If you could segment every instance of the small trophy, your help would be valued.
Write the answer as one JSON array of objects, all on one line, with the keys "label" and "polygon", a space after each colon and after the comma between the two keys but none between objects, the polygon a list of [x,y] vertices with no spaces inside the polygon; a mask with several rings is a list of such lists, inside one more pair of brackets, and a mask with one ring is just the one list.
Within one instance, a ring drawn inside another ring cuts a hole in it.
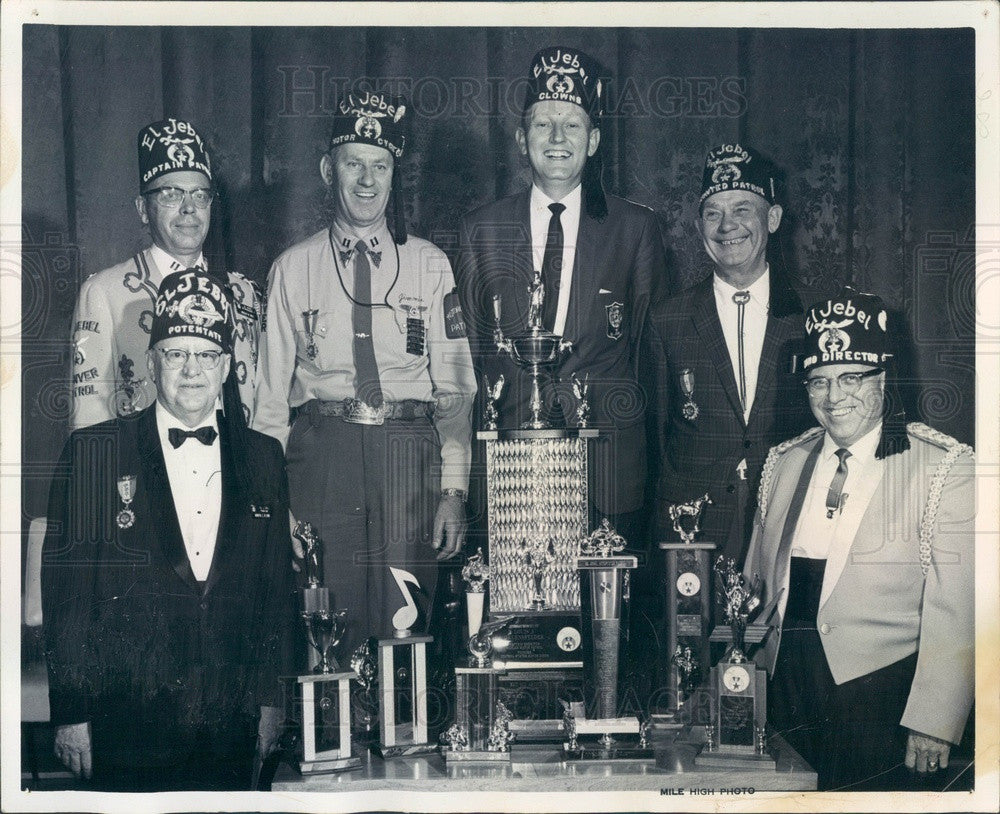
[{"label": "small trophy", "polygon": [[582,383],[575,372],[571,376],[574,394],[577,400],[577,426],[582,429],[587,428],[589,419],[590,407],[588,400],[589,382],[589,372],[585,374]]},{"label": "small trophy", "polygon": [[309,643],[315,656],[315,666],[310,674],[297,676],[296,683],[301,689],[302,758],[299,764],[302,774],[318,774],[353,769],[360,765],[360,757],[353,754],[351,740],[351,703],[350,680],[357,677],[353,671],[340,671],[333,652],[345,633],[345,610],[331,611],[329,589],[322,584],[324,543],[309,522],[298,522],[292,534],[303,544],[305,555],[304,566],[306,585],[302,590],[303,604],[302,616],[305,623]]},{"label": "small trophy", "polygon": [[524,538],[521,542],[519,552],[525,565],[529,568],[532,577],[533,593],[531,609],[536,610],[542,610],[546,608],[547,603],[543,585],[544,577],[548,568],[556,557],[554,543],[551,539],[545,540]]},{"label": "small trophy", "polygon": [[510,761],[510,743],[514,737],[510,729],[511,714],[498,697],[497,677],[506,674],[506,669],[494,667],[491,658],[495,638],[513,619],[512,615],[484,623],[469,640],[468,649],[471,655],[468,666],[456,666],[456,721],[441,737],[443,754],[447,763],[460,762],[485,762]]},{"label": "small trophy", "polygon": [[[383,758],[411,756],[434,751],[437,747],[428,741],[426,645],[434,640],[430,635],[414,635],[411,630],[419,615],[412,594],[407,588],[408,583],[419,589],[419,583],[414,574],[390,566],[390,571],[405,600],[404,606],[397,610],[392,619],[394,629],[392,638],[378,639],[379,739],[373,748]],[[397,705],[401,706],[400,717],[409,719],[397,721]],[[398,679],[406,683],[397,688]]]},{"label": "small trophy", "polygon": [[484,414],[483,429],[494,431],[498,429],[498,412],[496,406],[496,401],[500,398],[505,382],[506,381],[502,373],[495,383],[491,386],[488,377],[484,376],[486,399]]},{"label": "small trophy", "polygon": [[481,546],[474,555],[470,556],[461,573],[465,586],[468,627],[470,637],[475,635],[479,630],[482,621],[484,608],[485,585],[490,576],[489,566],[484,562]]},{"label": "small trophy", "polygon": [[726,654],[712,669],[711,689],[714,702],[714,715],[710,727],[713,732],[712,741],[715,747],[711,752],[704,750],[695,758],[696,765],[733,768],[747,765],[747,761],[754,761],[756,765],[775,762],[766,752],[766,672],[748,659],[745,648],[747,642],[756,643],[761,641],[767,630],[765,624],[748,628],[748,622],[760,605],[761,583],[756,576],[749,585],[732,558],[720,556],[714,565],[725,620],[729,628],[728,637],[723,629],[713,630],[712,640],[730,640]]},{"label": "small trophy", "polygon": [[[622,604],[628,597],[628,579],[630,571],[638,566],[637,556],[621,554],[627,542],[611,526],[605,517],[598,528],[580,541],[577,565],[580,575],[582,596],[589,596],[590,614],[584,613],[585,653],[584,661],[586,695],[593,698],[594,717],[583,717],[582,710],[572,711],[572,732],[567,730],[564,757],[571,760],[635,760],[652,759],[653,755],[647,744],[639,745],[642,732],[637,716],[618,717],[618,677],[622,643],[621,617]],[[578,739],[588,735],[599,735],[597,747],[581,744]],[[615,739],[613,735],[636,736],[627,740]]]},{"label": "small trophy", "polygon": [[697,540],[705,507],[713,504],[707,493],[697,499],[668,506],[668,518],[678,539],[659,543],[666,557],[667,639],[665,655],[668,659],[668,707],[654,715],[657,726],[664,728],[676,728],[693,723],[696,718],[706,719],[710,712],[703,703],[684,705],[692,696],[698,683],[708,676],[711,662],[709,640],[711,625],[711,559],[715,543]]},{"label": "small trophy", "polygon": [[541,368],[555,363],[560,355],[572,349],[572,343],[555,334],[545,330],[542,323],[544,288],[540,273],[536,272],[529,290],[528,329],[508,338],[503,333],[501,326],[501,315],[502,303],[500,295],[494,295],[494,315],[495,319],[494,340],[499,352],[506,352],[520,365],[530,367],[532,380],[530,403],[531,418],[522,424],[522,429],[548,429],[550,425],[540,417],[543,405],[540,386]]}]

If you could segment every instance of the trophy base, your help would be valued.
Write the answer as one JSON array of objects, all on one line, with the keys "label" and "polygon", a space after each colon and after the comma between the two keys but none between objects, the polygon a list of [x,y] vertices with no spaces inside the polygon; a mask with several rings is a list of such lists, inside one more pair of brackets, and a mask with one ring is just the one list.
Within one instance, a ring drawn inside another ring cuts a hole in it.
[{"label": "trophy base", "polygon": [[654,731],[679,731],[690,723],[683,721],[676,711],[670,711],[662,713],[653,713],[649,716],[651,727]]},{"label": "trophy base", "polygon": [[540,419],[530,419],[520,424],[520,429],[525,430],[545,430],[553,428],[550,423]]},{"label": "trophy base", "polygon": [[360,756],[352,754],[350,757],[344,758],[320,759],[309,761],[300,761],[298,764],[300,772],[303,776],[308,776],[354,770],[360,768],[362,764],[362,760]]},{"label": "trophy base", "polygon": [[379,743],[373,744],[371,748],[374,754],[384,759],[415,756],[436,753],[439,749],[439,745],[429,743],[424,743],[402,744],[390,746],[386,746]]},{"label": "trophy base", "polygon": [[637,740],[615,739],[607,746],[600,743],[578,743],[576,749],[571,749],[568,743],[563,742],[562,760],[575,763],[586,762],[602,763],[609,762],[655,762],[655,756],[654,749],[650,746],[639,746]]},{"label": "trophy base", "polygon": [[465,763],[510,763],[511,759],[511,755],[510,751],[503,752],[479,750],[457,751],[444,750],[442,753],[445,760],[446,765]]},{"label": "trophy base", "polygon": [[[776,769],[776,760],[769,754],[758,754],[752,747],[734,747],[729,746],[708,752],[703,747],[695,757],[694,764],[698,767],[735,769],[747,769],[751,767],[756,771],[771,769]],[[742,751],[745,748],[749,751]]]}]

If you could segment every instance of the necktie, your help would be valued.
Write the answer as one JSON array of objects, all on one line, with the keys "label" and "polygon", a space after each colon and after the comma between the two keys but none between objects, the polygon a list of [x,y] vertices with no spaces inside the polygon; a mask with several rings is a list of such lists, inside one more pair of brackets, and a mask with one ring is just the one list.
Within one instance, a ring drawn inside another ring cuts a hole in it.
[{"label": "necktie", "polygon": [[732,297],[738,308],[738,382],[741,405],[745,414],[747,402],[746,383],[744,337],[745,308],[750,299],[749,291],[744,290],[735,292]]},{"label": "necktie", "polygon": [[548,207],[552,213],[549,224],[542,264],[541,274],[544,290],[543,319],[543,325],[546,330],[553,331],[558,305],[564,239],[560,216],[565,209],[565,205],[558,203],[553,203]]},{"label": "necktie", "polygon": [[217,437],[216,429],[210,426],[206,426],[193,430],[184,430],[176,427],[168,429],[168,440],[175,449],[181,446],[187,438],[197,438],[202,444],[211,445]]},{"label": "necktie", "polygon": [[353,346],[355,373],[355,391],[358,399],[374,407],[380,407],[383,403],[383,396],[380,384],[372,337],[372,307],[366,304],[371,302],[371,270],[367,255],[368,247],[365,242],[359,240],[355,245],[354,301],[352,311]]},{"label": "necktie", "polygon": [[850,451],[844,448],[838,448],[835,453],[839,460],[837,468],[829,489],[826,501],[827,515],[827,519],[832,519],[835,512],[842,508],[843,496],[842,492],[846,479],[848,471],[846,461],[851,455]]}]

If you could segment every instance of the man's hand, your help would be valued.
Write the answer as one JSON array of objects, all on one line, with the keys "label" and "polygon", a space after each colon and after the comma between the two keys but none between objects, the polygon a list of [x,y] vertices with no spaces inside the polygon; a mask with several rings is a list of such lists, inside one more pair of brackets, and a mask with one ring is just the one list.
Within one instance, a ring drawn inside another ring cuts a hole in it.
[{"label": "man's hand", "polygon": [[467,523],[464,503],[458,495],[442,495],[437,510],[434,521],[432,547],[438,551],[437,560],[447,560],[452,558],[460,552],[465,540]]},{"label": "man's hand", "polygon": [[905,759],[905,766],[920,773],[933,773],[939,769],[946,769],[948,765],[950,749],[950,743],[946,741],[911,730],[909,730]]},{"label": "man's hand", "polygon": [[289,508],[289,531],[293,554],[293,569],[297,572],[301,571],[300,561],[304,559],[305,553],[301,542],[295,537],[293,533],[297,524],[296,519]]},{"label": "man's hand", "polygon": [[262,705],[258,728],[257,752],[261,759],[265,759],[271,754],[278,749],[281,736],[283,732],[285,719],[284,708]]},{"label": "man's hand", "polygon": [[91,743],[89,723],[84,723],[56,726],[54,742],[54,755],[72,772],[75,777],[89,779],[92,774],[92,764]]}]

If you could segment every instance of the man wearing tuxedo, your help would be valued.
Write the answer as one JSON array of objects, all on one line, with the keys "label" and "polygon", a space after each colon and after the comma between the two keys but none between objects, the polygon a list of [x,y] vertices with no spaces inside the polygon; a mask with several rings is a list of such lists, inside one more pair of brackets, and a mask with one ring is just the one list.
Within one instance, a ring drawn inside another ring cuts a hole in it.
[{"label": "man wearing tuxedo", "polygon": [[744,572],[762,577],[768,601],[775,603],[774,626],[759,656],[770,673],[768,720],[817,772],[819,790],[883,790],[908,785],[901,763],[921,774],[947,769],[952,745],[960,743],[974,695],[974,458],[972,448],[919,422],[906,423],[894,382],[895,360],[886,334],[887,312],[880,298],[845,288],[840,295],[810,307],[805,319],[806,347],[798,360],[810,408],[821,425],[772,449],[764,466],[756,520]]},{"label": "man wearing tuxedo", "polygon": [[[572,377],[589,382],[590,425],[601,432],[592,449],[591,501],[594,517],[606,515],[631,544],[643,524],[638,511],[643,504],[646,470],[645,396],[637,377],[637,350],[648,312],[665,277],[665,255],[657,221],[650,209],[604,193],[601,183],[601,122],[603,90],[599,64],[582,51],[555,46],[536,53],[529,72],[524,110],[515,140],[532,168],[531,188],[473,210],[462,219],[456,277],[477,370],[493,387],[502,374],[506,385],[497,403],[500,429],[515,429],[529,417],[530,376],[507,356],[500,356],[494,343],[495,301],[500,304],[500,325],[507,336],[527,329],[531,312],[539,309],[543,327],[573,344],[552,369],[553,378],[542,394],[552,423],[575,426],[577,403]],[[540,310],[528,291],[538,272],[544,291]]]},{"label": "man wearing tuxedo", "polygon": [[770,447],[812,424],[798,394],[798,383],[780,360],[787,359],[792,345],[802,337],[802,300],[781,269],[770,266],[766,254],[769,238],[780,227],[783,211],[777,199],[774,168],[750,146],[726,143],[709,151],[704,171],[698,224],[706,252],[715,265],[714,274],[662,303],[650,316],[649,347],[656,380],[655,413],[659,444],[657,495],[661,528],[670,529],[666,507],[708,495],[713,503],[705,511],[700,539],[717,545],[719,552],[741,563],[746,549],[761,466]]},{"label": "man wearing tuxedo", "polygon": [[79,777],[94,779],[91,787],[120,791],[249,789],[254,755],[264,757],[276,747],[283,715],[282,674],[288,674],[294,595],[288,533],[288,499],[282,452],[277,441],[247,429],[235,387],[227,388],[223,413],[215,411],[223,384],[232,374],[234,304],[220,283],[196,268],[166,275],[155,300],[147,357],[148,374],[156,389],[156,401],[135,416],[109,420],[74,432],[65,447],[51,487],[48,530],[43,549],[42,592],[56,756]]}]

